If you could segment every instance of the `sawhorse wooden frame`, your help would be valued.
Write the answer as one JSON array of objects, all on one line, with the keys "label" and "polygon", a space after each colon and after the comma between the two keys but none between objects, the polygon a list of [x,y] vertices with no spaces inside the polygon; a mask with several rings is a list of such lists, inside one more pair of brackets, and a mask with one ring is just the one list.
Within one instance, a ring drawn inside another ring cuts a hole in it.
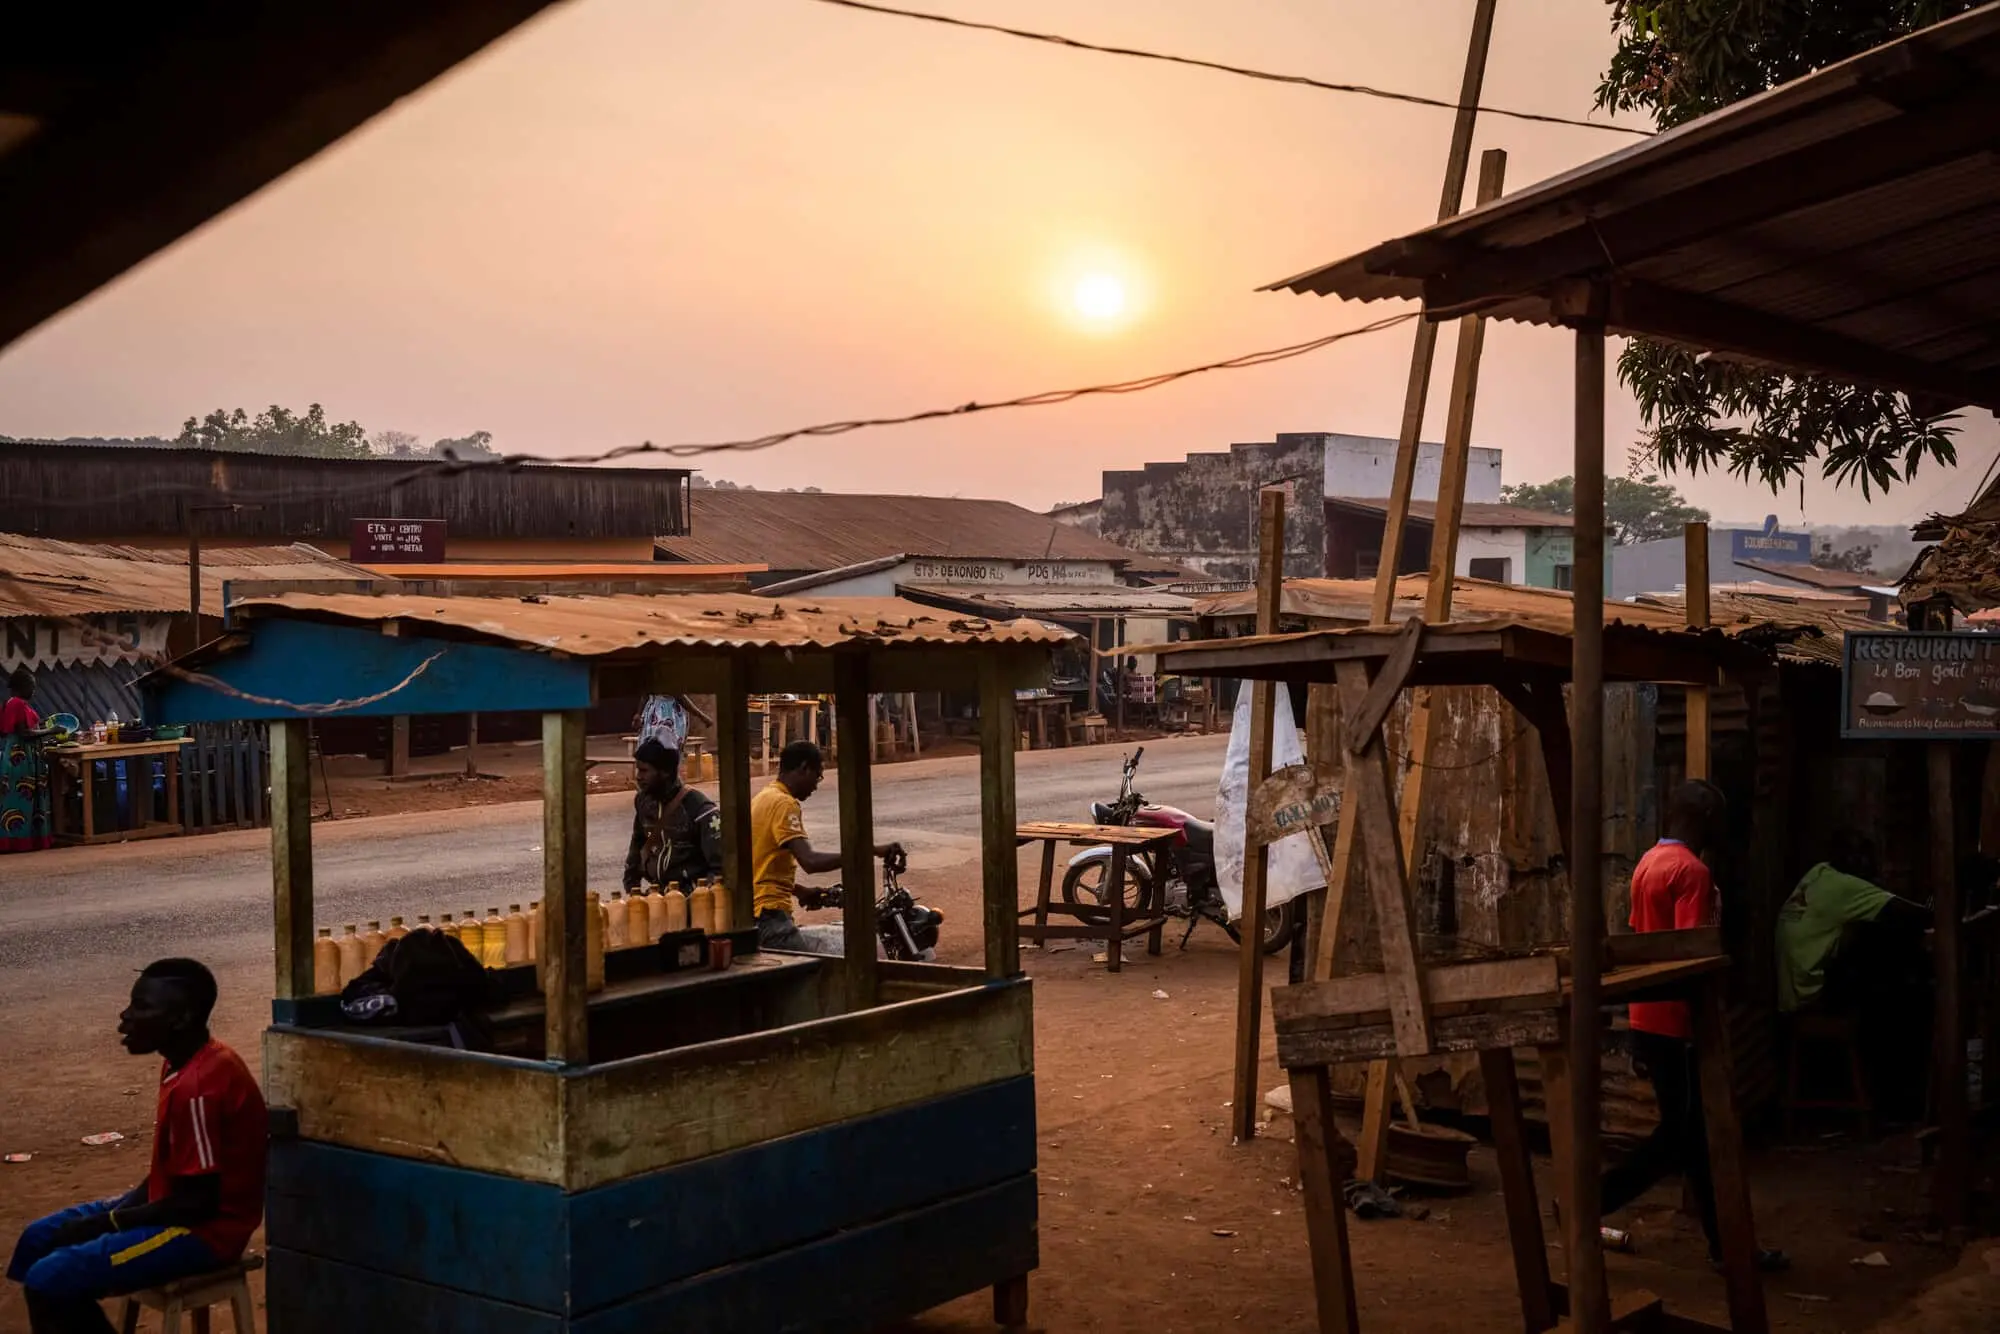
[{"label": "sawhorse wooden frame", "polygon": [[[1569,982],[1553,954],[1426,968],[1420,963],[1382,728],[1397,693],[1412,682],[1426,635],[1414,619],[1395,636],[1373,630],[1380,651],[1324,655],[1337,686],[1343,719],[1344,800],[1377,920],[1384,970],[1282,988],[1273,995],[1279,1059],[1290,1079],[1320,1328],[1328,1334],[1357,1334],[1358,1320],[1341,1191],[1344,1159],[1333,1117],[1331,1067],[1340,1062],[1477,1050],[1485,1082],[1525,1331],[1534,1334],[1566,1323],[1567,1287],[1551,1281],[1512,1049],[1535,1046],[1541,1059],[1552,1141],[1562,1181],[1579,1146],[1594,1161],[1599,1128],[1569,1125]],[[1702,1093],[1734,1334],[1765,1334],[1767,1326],[1720,985],[1728,964],[1715,931],[1703,930],[1608,939],[1599,984],[1601,1003],[1673,997],[1694,1001]],[[1538,734],[1564,849],[1569,850],[1571,748],[1560,675],[1544,667],[1508,661],[1503,631],[1500,660],[1486,678]],[[1689,1333],[1711,1327],[1667,1313],[1653,1295],[1637,1291],[1613,1303],[1611,1328]],[[1346,885],[1331,885],[1322,931],[1338,931]],[[1583,1263],[1602,1265],[1602,1251],[1592,1244]],[[1595,1238],[1595,1219],[1570,1230]]]}]

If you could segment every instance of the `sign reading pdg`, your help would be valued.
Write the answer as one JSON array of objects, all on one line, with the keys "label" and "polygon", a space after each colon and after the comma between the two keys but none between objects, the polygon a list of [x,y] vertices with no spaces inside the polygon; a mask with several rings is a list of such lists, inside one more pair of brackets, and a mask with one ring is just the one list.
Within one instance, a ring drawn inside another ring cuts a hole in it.
[{"label": "sign reading pdg", "polygon": [[1850,737],[1933,739],[2000,739],[2000,635],[1943,632],[1849,633],[1846,638],[1843,735]]},{"label": "sign reading pdg", "polygon": [[357,519],[352,522],[349,560],[356,564],[417,563],[441,563],[445,557],[446,522],[442,519],[386,519]]}]

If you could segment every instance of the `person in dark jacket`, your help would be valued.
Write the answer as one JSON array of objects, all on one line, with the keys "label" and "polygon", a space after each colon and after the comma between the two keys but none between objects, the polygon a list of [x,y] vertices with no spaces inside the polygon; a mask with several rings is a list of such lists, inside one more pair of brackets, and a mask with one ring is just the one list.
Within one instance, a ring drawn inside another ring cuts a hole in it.
[{"label": "person in dark jacket", "polygon": [[680,782],[680,754],[649,737],[634,751],[635,815],[622,886],[629,892],[647,883],[657,886],[676,884],[687,889],[698,878],[720,876],[722,869],[720,810],[712,799]]}]

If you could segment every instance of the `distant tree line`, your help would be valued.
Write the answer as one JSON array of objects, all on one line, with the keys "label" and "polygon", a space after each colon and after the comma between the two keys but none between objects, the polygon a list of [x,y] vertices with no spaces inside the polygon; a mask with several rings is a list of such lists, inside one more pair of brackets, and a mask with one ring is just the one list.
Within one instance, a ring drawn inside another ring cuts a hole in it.
[{"label": "distant tree line", "polygon": [[456,459],[462,461],[492,461],[502,457],[492,446],[492,433],[480,430],[461,437],[443,437],[424,445],[414,433],[384,429],[369,436],[356,421],[330,421],[321,404],[312,403],[303,414],[274,404],[252,417],[245,409],[217,409],[201,417],[188,417],[177,437],[73,437],[35,440],[0,435],[0,443],[42,443],[86,447],[181,448],[319,458],[347,458]]}]

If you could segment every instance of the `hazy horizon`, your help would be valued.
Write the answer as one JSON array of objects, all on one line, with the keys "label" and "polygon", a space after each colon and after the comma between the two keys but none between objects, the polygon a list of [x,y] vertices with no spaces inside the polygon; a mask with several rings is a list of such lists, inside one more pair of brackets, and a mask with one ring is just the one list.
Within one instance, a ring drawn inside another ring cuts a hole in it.
[{"label": "hazy horizon", "polygon": [[[489,430],[499,450],[571,457],[633,443],[733,439],[828,420],[893,414],[1161,372],[1353,328],[1396,309],[1256,291],[1257,286],[1428,223],[1434,216],[1451,114],[870,16],[797,0],[569,0],[0,355],[0,435],[168,435],[213,408],[324,405],[330,417],[431,439]],[[895,428],[686,461],[710,476],[754,485],[994,496],[1037,507],[1098,493],[1098,474],[1297,430],[1394,435],[1411,342],[1407,325],[1270,367],[1206,375],[1147,393]],[[1455,96],[1473,0],[1393,7],[1296,0],[1247,9],[1208,0],[923,0],[939,12],[1445,98]],[[1497,324],[1487,334],[1474,443],[1502,448],[1510,484],[1570,473],[1570,356],[1563,331]],[[1499,8],[1485,104],[1584,117],[1612,42],[1606,6],[1506,0]],[[1689,499],[1729,521],[1776,512],[1787,525],[1891,524],[1961,507],[2000,446],[1993,418],[1981,412],[1961,437],[1961,463],[1871,500],[1815,478],[1781,496],[1713,474],[1674,478]],[[1475,146],[1507,148],[1516,189],[1629,144],[1628,136],[1485,117]],[[1638,426],[1632,401],[1613,386],[1607,466],[1618,472]],[[1441,436],[1452,349],[1443,335],[1425,436]]]}]

